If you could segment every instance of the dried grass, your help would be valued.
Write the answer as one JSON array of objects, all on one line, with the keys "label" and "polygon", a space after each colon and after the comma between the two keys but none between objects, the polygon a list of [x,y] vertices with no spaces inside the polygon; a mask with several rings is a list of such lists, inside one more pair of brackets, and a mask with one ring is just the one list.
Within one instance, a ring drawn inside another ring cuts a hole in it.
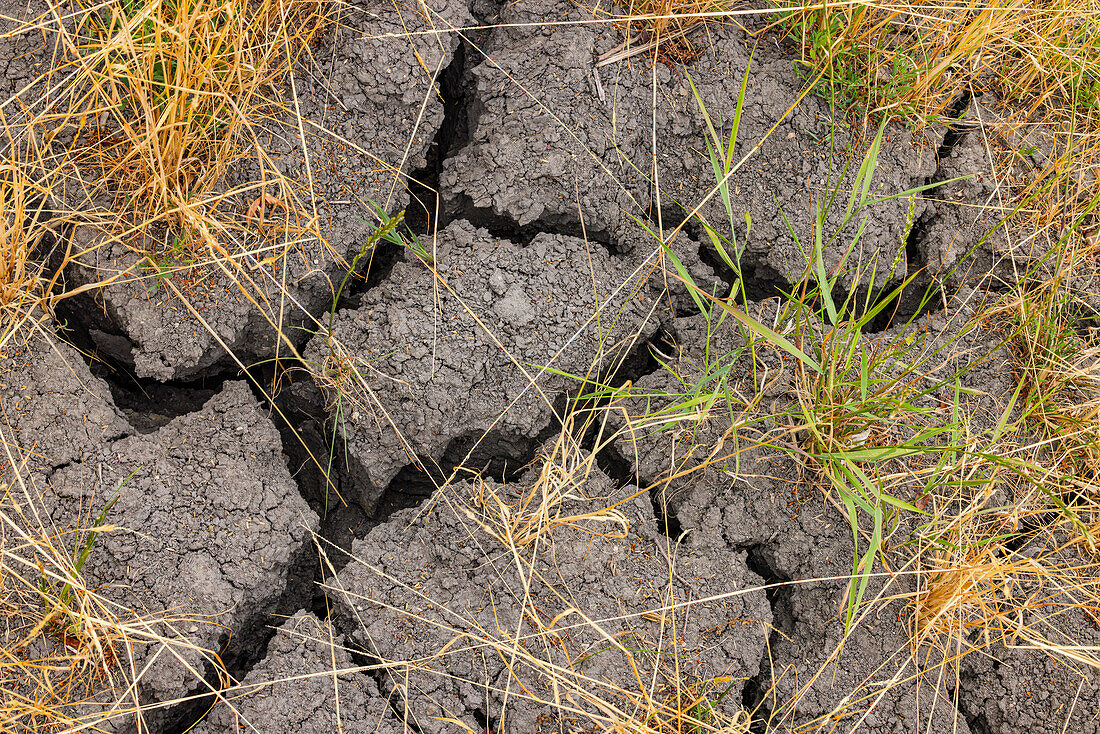
[{"label": "dried grass", "polygon": [[74,73],[67,87],[68,109],[41,115],[40,123],[50,127],[75,126],[78,131],[73,157],[84,174],[99,177],[115,191],[121,219],[147,237],[155,224],[182,240],[216,245],[235,224],[218,208],[227,195],[226,174],[231,169],[253,168],[256,179],[238,186],[256,199],[242,224],[246,227],[281,207],[283,218],[293,217],[286,202],[295,189],[266,157],[260,131],[266,120],[280,115],[279,87],[299,57],[320,37],[328,20],[325,6],[312,0],[115,0],[77,7],[75,28],[60,33]]}]

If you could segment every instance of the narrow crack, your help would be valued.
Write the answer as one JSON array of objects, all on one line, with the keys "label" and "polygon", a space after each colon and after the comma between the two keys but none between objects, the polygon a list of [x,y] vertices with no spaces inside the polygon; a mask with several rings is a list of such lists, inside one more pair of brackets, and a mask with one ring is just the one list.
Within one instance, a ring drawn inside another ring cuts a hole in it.
[{"label": "narrow crack", "polygon": [[[927,185],[944,182],[945,178],[941,173],[939,162],[950,157],[952,150],[961,143],[974,128],[972,124],[964,121],[963,118],[973,100],[970,91],[965,91],[945,108],[945,116],[948,121],[942,142],[937,149],[937,168],[922,184]],[[925,213],[913,223],[905,241],[905,253],[908,273],[920,271],[924,274],[918,280],[926,286],[932,286],[932,274],[927,271],[928,260],[924,247],[929,227],[936,215]],[[932,299],[938,303],[943,299]]]},{"label": "narrow crack", "polygon": [[312,544],[307,542],[291,561],[288,567],[286,588],[273,605],[270,611],[251,614],[231,631],[225,634],[229,648],[221,657],[225,675],[213,670],[208,662],[203,673],[208,686],[195,687],[189,699],[168,708],[165,713],[164,734],[185,734],[202,720],[217,700],[215,692],[202,693],[211,689],[221,694],[246,677],[266,656],[268,648],[283,621],[304,608],[309,608],[315,566],[319,565]]},{"label": "narrow crack", "polygon": [[[283,622],[303,609],[309,609],[314,606],[312,590],[316,567],[320,565],[311,543],[306,543],[289,566],[287,587],[269,612],[252,615],[232,631],[232,651],[221,656],[226,677],[206,666],[205,675],[207,683],[219,693],[223,693],[244,679],[266,656],[270,643],[278,633],[278,628]],[[165,734],[185,734],[201,721],[216,702],[216,693],[199,694],[207,688],[201,688],[192,693],[195,697],[169,708],[166,714],[168,722],[164,729]]]},{"label": "narrow crack", "polygon": [[[595,458],[597,466],[612,480],[616,487],[620,489],[629,485],[642,486],[634,465],[619,449],[619,440],[607,440],[619,428],[617,422],[621,417],[617,412],[601,415],[602,421],[588,427],[579,444],[587,451],[596,451]],[[647,375],[657,372],[663,368],[656,355],[659,351],[667,351],[675,341],[670,331],[663,324],[649,339],[640,342],[629,350],[615,370],[605,378],[600,380],[603,384],[624,386],[628,383],[632,385]],[[611,398],[606,397],[592,402],[590,407],[597,411],[610,404]],[[597,451],[597,441],[602,441],[604,445]],[[658,522],[663,528],[662,519],[658,517]]]},{"label": "narrow crack", "polygon": [[410,201],[406,214],[406,221],[413,233],[429,235],[446,226],[451,221],[442,207],[439,192],[443,163],[453,151],[464,146],[468,138],[468,101],[465,91],[466,59],[470,49],[464,40],[455,50],[451,63],[444,69],[439,78],[439,93],[443,101],[443,121],[429,148],[426,166],[410,173],[408,186]]},{"label": "narrow crack", "polygon": [[994,734],[986,716],[983,712],[980,712],[972,718],[964,717],[972,734]]},{"label": "narrow crack", "polygon": [[450,207],[451,216],[448,220],[467,220],[476,227],[486,229],[492,236],[526,246],[541,234],[568,236],[601,245],[612,255],[623,255],[624,251],[608,231],[583,226],[579,219],[564,216],[558,217],[545,216],[523,226],[516,221],[489,208],[475,206],[467,196],[461,195],[454,198],[457,202]]},{"label": "narrow crack", "polygon": [[535,459],[539,448],[561,428],[557,421],[553,421],[532,438],[512,436],[498,432],[465,434],[452,439],[438,462],[421,457],[401,470],[383,491],[373,518],[377,523],[386,522],[392,515],[400,510],[419,506],[453,475],[461,482],[464,473],[490,479],[503,484],[516,482]]},{"label": "narrow crack", "polygon": [[[742,708],[751,714],[750,734],[768,734],[770,721],[777,707],[773,692],[773,675],[768,666],[770,662],[770,650],[784,629],[788,629],[794,625],[781,617],[789,606],[793,587],[782,584],[789,579],[777,572],[767,558],[765,544],[755,544],[736,550],[747,553],[746,564],[750,571],[758,575],[765,583],[765,593],[772,612],[772,629],[759,666],[759,672],[747,680],[742,693]],[[773,697],[769,703],[769,694]]]},{"label": "narrow crack", "polygon": [[371,678],[375,683],[379,692],[385,699],[390,712],[399,724],[405,727],[414,734],[420,734],[422,730],[414,716],[398,698],[399,693],[387,676],[381,658],[374,654],[350,644],[346,646],[348,655],[353,663],[365,669],[361,673]]},{"label": "narrow crack", "polygon": [[[771,298],[787,299],[787,294],[801,290],[802,283],[791,283],[759,256],[746,251],[741,258],[742,287],[736,301],[743,306],[749,301],[758,302]],[[914,283],[899,295],[893,305],[883,309],[863,329],[864,334],[881,333],[894,324],[903,323],[916,317],[942,309],[942,299],[926,297],[925,291],[931,283]],[[860,285],[853,289],[845,289],[835,285],[832,295],[834,303],[850,303],[856,316],[879,307],[902,281],[896,280],[879,286]],[[738,274],[711,247],[701,246],[700,259],[727,283],[737,282]],[[910,244],[919,225],[915,223],[906,242],[906,253],[910,263],[923,255]]]},{"label": "narrow crack", "polygon": [[[947,686],[946,697],[955,710],[958,719],[966,722],[971,734],[995,734],[989,724],[984,712],[968,712],[962,701],[962,692],[960,687]],[[963,671],[959,671],[960,677],[966,677]],[[956,680],[961,683],[961,678]]]},{"label": "narrow crack", "polygon": [[[706,244],[710,238],[697,221],[686,221],[685,213],[678,209],[664,208],[662,212],[662,224],[666,231],[682,226],[685,233],[695,242],[699,243],[699,259],[711,269],[718,278],[731,285],[741,279],[742,285],[737,297],[737,302],[744,307],[746,300],[759,301],[782,295],[793,286],[783,275],[770,266],[760,254],[744,251],[739,258],[740,274],[723,259],[717,250]],[[737,242],[744,243],[744,230],[732,232]],[[655,229],[658,225],[655,215],[650,213],[650,222]],[[708,289],[711,284],[696,284]]]},{"label": "narrow crack", "polygon": [[[250,383],[257,400],[266,407],[269,417],[279,431],[284,454],[288,462],[288,469],[299,493],[320,519],[316,535],[338,572],[348,561],[353,541],[362,537],[379,522],[371,517],[349,496],[340,474],[330,456],[331,437],[323,430],[325,416],[308,413],[309,401],[300,399],[292,389],[274,390],[278,376],[301,374],[293,360],[283,360],[278,363],[269,363],[252,373]],[[312,582],[317,585],[326,581],[327,571],[319,559],[312,573]],[[318,587],[303,608],[311,608],[316,612],[323,599]],[[264,391],[275,392],[273,403],[265,396]],[[332,552],[333,547],[343,552]],[[256,385],[264,385],[263,391]]]},{"label": "narrow crack", "polygon": [[671,510],[665,494],[665,486],[658,491],[649,490],[649,495],[658,528],[665,536],[675,543],[679,542],[684,533],[683,528],[678,516]]},{"label": "narrow crack", "polygon": [[96,343],[87,324],[71,319],[63,327],[61,337],[75,348],[87,365],[92,375],[102,380],[109,388],[115,406],[121,411],[138,434],[151,434],[178,417],[199,411],[209,399],[218,393],[227,381],[242,379],[243,373],[235,368],[230,368],[195,379],[160,382],[152,378],[139,378],[130,366],[122,363],[103,352]]},{"label": "narrow crack", "polygon": [[[388,281],[394,267],[403,257],[403,247],[385,240],[375,245],[372,252],[361,259],[354,272],[348,275],[335,310],[337,316],[342,310],[358,308],[364,293]],[[319,320],[327,329],[329,313],[322,313]],[[344,273],[338,273],[335,280],[335,287],[339,287],[340,281],[344,279]]]},{"label": "narrow crack", "polygon": [[[307,539],[288,564],[285,575],[287,585],[268,610],[252,614],[232,631],[231,648],[223,654],[222,661],[228,681],[208,670],[206,679],[220,691],[242,680],[266,657],[268,648],[283,622],[303,609],[315,609],[323,596],[316,584],[324,576],[321,561],[311,537]],[[307,460],[311,436],[302,436],[298,427],[287,423],[300,417],[289,403],[276,395],[274,405],[267,394],[276,383],[276,376],[286,374],[292,363],[287,360],[272,362],[246,372],[238,372],[231,376],[236,379],[245,379],[257,401],[279,431],[283,451],[288,460],[288,468],[299,492],[308,502],[317,485],[324,486],[323,474],[308,471],[307,467],[315,467],[311,460]],[[183,734],[200,721],[215,701],[215,694],[209,694],[181,704],[170,710],[171,723],[165,734]],[[326,539],[335,534],[323,521],[318,534]],[[159,387],[176,388],[171,383]]]},{"label": "narrow crack", "polygon": [[496,732],[496,723],[488,716],[486,712],[480,709],[476,709],[470,713],[481,730],[485,732]]}]

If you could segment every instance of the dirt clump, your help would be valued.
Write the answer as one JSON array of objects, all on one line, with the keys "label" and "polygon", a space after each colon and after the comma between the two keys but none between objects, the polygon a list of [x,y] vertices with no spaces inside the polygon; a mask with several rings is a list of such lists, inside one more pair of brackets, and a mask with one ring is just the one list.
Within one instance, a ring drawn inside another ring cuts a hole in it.
[{"label": "dirt clump", "polygon": [[398,734],[406,730],[396,718],[386,699],[380,695],[371,673],[355,663],[345,646],[344,637],[309,612],[300,611],[280,625],[267,647],[267,655],[238,684],[223,693],[223,698],[193,730],[197,734],[214,734],[252,727],[273,734],[326,734],[337,730],[354,734]]},{"label": "dirt clump", "polygon": [[3,349],[0,382],[0,408],[3,418],[0,428],[7,443],[24,451],[26,456],[16,456],[26,473],[47,477],[56,469],[74,462],[104,445],[133,434],[134,430],[114,404],[107,384],[93,376],[77,351],[49,330],[42,330],[29,326],[12,335]]},{"label": "dirt clump", "polygon": [[[386,684],[404,693],[403,709],[420,732],[444,732],[451,716],[471,728],[491,722],[495,732],[557,731],[568,720],[582,727],[616,709],[625,717],[666,716],[698,695],[729,720],[739,715],[742,682],[758,672],[771,615],[758,578],[745,567],[745,554],[678,547],[658,530],[649,498],[631,485],[617,489],[599,470],[586,477],[575,477],[560,505],[551,506],[548,521],[515,553],[500,541],[507,536],[499,501],[518,509],[528,492],[542,498],[534,472],[517,486],[477,481],[457,484],[440,491],[425,511],[403,510],[354,545],[351,562],[333,583],[330,595],[338,606],[338,629],[381,661],[410,661],[386,670]],[[569,702],[564,712],[553,705],[555,699]]]},{"label": "dirt clump", "polygon": [[309,49],[267,108],[256,110],[246,147],[264,152],[232,161],[209,206],[222,229],[217,247],[198,233],[104,227],[102,214],[124,205],[101,170],[74,165],[66,191],[67,206],[83,214],[72,244],[77,257],[67,271],[72,286],[114,280],[98,294],[99,303],[84,303],[72,313],[91,328],[103,352],[131,365],[138,375],[164,381],[193,378],[236,362],[248,364],[301,347],[331,305],[350,264],[377,222],[374,204],[393,214],[408,206],[408,172],[422,168],[444,116],[438,78],[452,58],[460,38],[446,28],[465,25],[471,20],[462,4],[450,0],[426,5],[426,13],[393,6],[369,8],[356,3],[335,11],[316,48]]},{"label": "dirt clump", "polygon": [[[129,636],[117,642],[103,686],[102,724],[123,731],[133,724],[133,708],[174,701],[204,688],[203,675],[216,681],[223,660],[244,654],[257,641],[267,616],[285,596],[308,594],[309,536],[318,524],[287,472],[278,433],[244,383],[229,383],[198,412],[178,418],[150,434],[114,438],[85,448],[68,463],[57,467],[43,483],[46,490],[28,495],[36,510],[24,507],[23,516],[48,518],[48,525],[37,532],[56,537],[55,543],[76,548],[82,583],[90,599],[79,607],[87,615],[98,605],[125,623]],[[152,707],[142,715],[155,728],[165,721],[166,709]],[[97,381],[85,372],[87,384],[94,387]],[[74,398],[87,389],[77,384]],[[36,552],[31,545],[16,553]]]},{"label": "dirt clump", "polygon": [[[733,223],[746,263],[789,283],[798,280],[807,263],[788,233],[783,214],[799,236],[809,241],[814,208],[832,190],[848,191],[876,131],[835,124],[826,102],[810,95],[798,102],[805,83],[791,68],[791,60],[764,43],[756,45],[733,23],[708,23],[700,39],[700,56],[684,66],[653,65],[645,53],[603,65],[599,60],[615,52],[621,37],[612,25],[545,21],[580,21],[592,17],[576,3],[511,3],[501,10],[501,22],[515,25],[495,29],[483,50],[487,60],[471,67],[470,142],[444,163],[443,189],[453,211],[476,222],[495,217],[526,225],[561,228],[565,222],[624,248],[631,244],[635,218],[656,221],[659,211],[668,230],[699,205],[717,184],[707,153],[708,127],[691,87],[693,82],[726,149],[745,70],[751,69],[731,167],[760,143],[760,148],[727,180],[734,204]],[[907,273],[903,247],[914,220],[927,206],[919,195],[882,202],[860,216],[876,223],[866,229],[858,246],[863,263],[876,262],[876,282],[884,282],[892,267],[898,277]],[[884,138],[871,190],[876,197],[896,194],[924,184],[935,172],[938,135],[891,128]],[[714,195],[699,212],[722,232],[731,226],[720,195]],[[848,201],[845,195],[825,219],[828,235],[840,228]],[[847,239],[842,235],[825,256],[830,267],[839,262]],[[859,223],[851,222],[844,232],[854,234]],[[655,154],[658,183],[653,185]]]},{"label": "dirt clump", "polygon": [[460,220],[439,233],[429,264],[408,253],[386,282],[366,293],[357,309],[341,310],[334,319],[331,339],[318,335],[306,349],[306,359],[323,391],[329,418],[354,496],[371,513],[383,491],[402,468],[416,462],[431,467],[454,441],[481,442],[470,465],[483,467],[487,461],[508,462],[517,470],[529,459],[539,439],[585,379],[604,375],[657,328],[654,314],[661,305],[647,285],[648,273],[638,273],[598,245],[562,235],[539,235],[527,246],[516,245]]}]

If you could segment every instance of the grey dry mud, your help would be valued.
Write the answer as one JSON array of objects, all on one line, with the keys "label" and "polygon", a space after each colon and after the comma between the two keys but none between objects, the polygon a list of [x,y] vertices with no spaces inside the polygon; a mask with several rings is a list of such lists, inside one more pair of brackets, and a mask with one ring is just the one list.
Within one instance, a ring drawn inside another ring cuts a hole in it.
[{"label": "grey dry mud", "polygon": [[459,220],[438,234],[430,264],[410,255],[394,266],[388,281],[366,292],[359,307],[337,313],[330,336],[319,335],[306,347],[305,358],[323,392],[323,400],[305,395],[303,402],[325,405],[352,496],[372,513],[384,489],[404,466],[442,464],[449,445],[462,440],[473,454],[467,465],[482,468],[486,458],[522,463],[564,408],[580,380],[603,377],[656,330],[656,311],[667,306],[656,295],[649,279],[656,260],[636,262],[613,257],[600,245],[561,235],[541,235],[522,247]]},{"label": "grey dry mud", "polygon": [[[73,285],[123,271],[132,275],[73,310],[103,350],[158,380],[177,380],[221,369],[233,354],[246,363],[275,353],[274,321],[305,351],[307,374],[290,402],[316,417],[315,443],[331,447],[340,489],[363,509],[330,521],[353,555],[325,590],[337,613],[330,622],[302,612],[282,624],[258,662],[199,725],[199,730],[324,731],[444,731],[450,717],[472,730],[531,732],[568,726],[544,684],[556,674],[618,705],[644,690],[628,673],[632,661],[651,674],[670,624],[681,635],[687,679],[700,684],[731,676],[721,707],[731,717],[743,706],[777,726],[811,726],[827,714],[873,700],[876,710],[857,721],[869,731],[1054,732],[1068,710],[1071,731],[1096,731],[1094,674],[1077,675],[1038,651],[993,647],[994,658],[969,657],[955,683],[917,678],[899,602],[861,623],[840,651],[842,606],[854,547],[845,517],[822,503],[820,487],[791,458],[758,448],[666,484],[660,480],[696,459],[690,447],[721,445],[721,421],[617,443],[641,487],[654,482],[659,521],[645,492],[617,508],[630,523],[625,537],[603,537],[616,523],[580,520],[551,530],[535,552],[505,553],[494,496],[513,502],[536,480],[457,482],[380,524],[380,501],[409,467],[515,472],[552,435],[580,376],[606,379],[662,328],[683,349],[655,357],[688,378],[704,359],[705,331],[683,286],[648,259],[656,243],[637,224],[669,231],[715,184],[706,155],[706,129],[688,74],[720,132],[727,135],[746,68],[748,89],[734,160],[762,145],[729,180],[746,271],[777,284],[799,281],[805,263],[780,214],[804,237],[815,201],[850,182],[875,131],[832,124],[832,111],[804,88],[788,57],[729,25],[708,26],[700,57],[684,65],[651,65],[640,55],[600,65],[621,43],[621,33],[566,2],[474,3],[474,15],[507,26],[458,34],[452,28],[476,22],[460,2],[429,2],[418,12],[386,4],[353,3],[300,68],[284,100],[301,112],[264,125],[265,146],[290,182],[312,181],[326,248],[310,240],[266,264],[273,240],[251,232],[238,262],[166,274],[86,224],[75,229],[74,251],[95,248],[68,272]],[[134,664],[153,661],[137,695],[148,704],[202,691],[217,665],[197,648],[244,657],[263,648],[272,610],[304,607],[313,573],[303,569],[318,520],[306,503],[329,489],[294,485],[274,427],[243,384],[230,382],[192,414],[134,425],[71,348],[45,335],[9,351],[1,393],[6,441],[29,450],[25,478],[50,489],[39,498],[63,533],[80,526],[119,491],[112,515],[124,529],[102,534],[86,573],[119,610],[152,615],[179,610],[172,644],[137,648]],[[914,133],[890,127],[871,189],[878,196],[970,175],[923,194],[883,202],[868,211],[860,258],[895,276],[960,264],[976,244],[982,270],[1008,248],[982,242],[995,220],[970,216],[996,194],[984,140],[974,130]],[[327,323],[336,287],[370,231],[368,198],[394,212],[409,203],[404,176],[425,166],[444,122],[440,75],[466,43],[461,105],[451,105],[462,141],[446,141],[439,194],[453,222],[428,240],[430,260],[406,253],[381,282]],[[12,95],[45,70],[51,46],[37,43],[42,29],[1,40]],[[639,491],[595,471],[564,500],[563,512],[584,512]],[[653,408],[682,388],[678,378],[662,368],[636,381]],[[683,232],[674,244],[694,277],[708,287],[721,282]],[[970,374],[987,397],[1012,394],[1013,378],[993,363]],[[768,402],[790,401],[790,381],[773,373],[764,388]],[[607,711],[578,694],[566,703],[582,721]],[[528,634],[513,675],[503,663],[516,632]],[[194,711],[150,711],[152,732]],[[716,196],[700,210],[709,222],[730,225]],[[729,328],[710,348],[732,352],[739,344]],[[225,203],[239,221],[251,202],[243,194]],[[581,614],[636,648],[610,644]],[[45,9],[9,3],[12,18]],[[245,164],[228,183],[256,178]],[[764,321],[775,305],[748,304]],[[354,525],[372,529],[352,543]]]},{"label": "grey dry mud", "polygon": [[[241,655],[263,638],[267,616],[286,595],[308,598],[311,575],[305,572],[317,519],[300,495],[287,470],[278,433],[244,383],[229,382],[197,412],[173,420],[151,433],[140,436],[112,403],[107,385],[91,375],[78,353],[46,332],[32,332],[19,354],[8,348],[0,398],[10,447],[20,446],[26,453],[13,459],[26,490],[22,511],[47,520],[43,528],[61,548],[82,547],[100,512],[108,509],[82,572],[86,587],[98,594],[92,613],[119,619],[130,627],[132,636],[115,651],[119,667],[100,693],[100,725],[111,731],[134,731],[134,715],[123,710],[140,705],[151,707],[142,717],[156,731],[172,717],[159,703],[170,703],[216,684],[220,661]],[[22,545],[5,549],[30,561],[43,549]],[[3,474],[8,482],[14,481],[11,468]]]},{"label": "grey dry mud", "polygon": [[48,96],[47,84],[35,85],[36,81],[49,71],[48,63],[52,53],[59,51],[50,41],[51,35],[38,26],[49,21],[49,8],[46,3],[35,0],[4,0],[0,5],[0,63],[4,71],[0,85],[0,101],[5,102],[0,109],[5,120],[15,119],[19,113],[19,105],[8,101],[21,97],[31,100]]},{"label": "grey dry mud", "polygon": [[[718,132],[727,143],[742,81],[749,70],[746,99],[732,161],[755,152],[728,180],[734,202],[733,225],[747,263],[788,283],[798,281],[806,262],[791,238],[780,212],[785,214],[800,237],[807,238],[814,208],[833,188],[847,192],[876,131],[837,125],[827,103],[811,95],[800,99],[805,84],[771,42],[757,44],[733,23],[709,25],[699,39],[700,56],[685,67],[650,64],[646,53],[604,65],[598,61],[621,45],[622,34],[612,24],[582,23],[592,17],[577,4],[561,2],[509,4],[501,9],[498,29],[469,58],[469,143],[444,162],[442,193],[454,213],[479,223],[486,213],[525,225],[560,227],[564,221],[584,226],[589,235],[627,249],[637,240],[635,218],[655,221],[663,214],[665,229],[681,222],[717,184],[707,154],[707,125],[690,86],[694,83]],[[884,138],[872,195],[895,195],[924,184],[935,173],[939,135],[892,128]],[[893,266],[897,276],[905,276],[904,245],[914,217],[924,213],[925,201],[918,195],[885,201],[866,213],[876,223],[865,232],[860,249],[863,263],[877,262],[876,282],[883,282]],[[727,231],[731,223],[719,196],[712,196],[699,212],[714,226]],[[830,234],[842,224],[846,199],[833,208],[825,224]],[[849,239],[842,238],[825,256],[830,267],[838,262]]]},{"label": "grey dry mud", "polygon": [[399,734],[408,731],[394,715],[387,699],[381,695],[369,668],[357,664],[346,645],[344,636],[309,612],[301,611],[281,624],[269,644],[266,657],[192,730],[196,734],[218,734],[235,731],[262,731],[266,734],[329,734],[337,731],[349,734]]},{"label": "grey dry mud", "polygon": [[[439,491],[426,508],[402,510],[354,544],[351,561],[326,589],[336,608],[337,628],[383,666],[383,691],[394,691],[402,715],[420,733],[452,731],[448,718],[474,730],[487,726],[498,732],[538,732],[587,727],[609,716],[609,710],[626,711],[673,702],[690,685],[693,694],[707,694],[717,709],[731,719],[738,714],[742,681],[757,674],[771,616],[759,578],[746,567],[745,554],[728,554],[701,547],[678,549],[658,529],[647,494],[632,486],[617,487],[599,470],[558,475],[553,467],[542,478],[535,471],[511,486],[480,480],[457,483]],[[538,538],[509,550],[509,522],[537,531]],[[506,521],[498,501],[516,508],[525,496],[535,498],[530,519],[513,513]],[[542,526],[535,512],[546,490],[552,498],[555,488],[562,491]]]}]

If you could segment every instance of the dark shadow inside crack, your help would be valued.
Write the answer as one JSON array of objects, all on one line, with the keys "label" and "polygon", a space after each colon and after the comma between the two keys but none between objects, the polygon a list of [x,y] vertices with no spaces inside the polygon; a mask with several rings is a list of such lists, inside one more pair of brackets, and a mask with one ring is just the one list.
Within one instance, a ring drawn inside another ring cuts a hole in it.
[{"label": "dark shadow inside crack", "polygon": [[[370,253],[364,254],[353,271],[338,276],[339,280],[334,283],[334,288],[339,289],[343,280],[343,285],[335,310],[337,316],[342,310],[358,308],[364,293],[388,280],[395,264],[404,257],[403,247],[384,240],[377,243]],[[326,334],[331,313],[319,314],[319,320]]]},{"label": "dark shadow inside crack", "polygon": [[679,542],[684,534],[684,530],[678,516],[670,509],[665,492],[666,487],[662,487],[659,491],[649,490],[649,495],[659,530],[673,542]]},{"label": "dark shadow inside crack", "polygon": [[980,712],[972,718],[966,718],[971,734],[994,734],[993,728],[989,725],[987,717],[984,713]]},{"label": "dark shadow inside crack", "polygon": [[[368,676],[374,681],[381,695],[385,698],[390,715],[406,730],[412,734],[419,734],[422,730],[417,721],[414,712],[410,711],[403,700],[397,687],[392,685],[387,676],[383,660],[375,653],[349,642],[346,646],[347,654],[353,663],[365,669],[360,674]],[[345,634],[350,630],[339,630]]]},{"label": "dark shadow inside crack", "polygon": [[527,224],[521,224],[507,216],[496,212],[492,208],[475,206],[466,195],[457,196],[457,202],[450,207],[448,221],[459,219],[467,220],[476,227],[487,230],[494,237],[507,240],[518,245],[530,245],[539,234],[546,234],[572,237],[603,246],[611,255],[623,255],[623,248],[609,231],[585,226],[580,219],[569,216],[555,216],[545,215]]},{"label": "dark shadow inside crack", "polygon": [[[316,536],[318,547],[313,549],[318,558],[311,577],[314,582],[323,582],[328,572],[327,564],[331,564],[337,572],[345,566],[353,540],[363,537],[379,521],[366,513],[354,499],[330,453],[331,438],[323,428],[324,415],[311,412],[310,407],[319,407],[311,400],[312,392],[300,394],[294,381],[301,371],[292,359],[268,363],[249,372],[249,381],[256,399],[264,406],[279,432],[289,471],[299,493],[319,518]],[[318,597],[316,590],[304,608],[317,609]],[[327,562],[319,557],[323,552]]]},{"label": "dark shadow inside crack", "polygon": [[486,712],[480,709],[477,709],[471,712],[471,715],[477,723],[480,729],[485,732],[493,732],[497,731],[496,724],[487,714]]},{"label": "dark shadow inside crack", "polygon": [[278,627],[300,610],[312,606],[314,569],[318,564],[317,554],[312,543],[307,542],[288,565],[287,586],[269,611],[251,610],[247,618],[234,629],[225,633],[225,648],[220,653],[222,668],[216,671],[211,663],[207,662],[204,673],[204,684],[193,689],[193,693],[182,701],[166,708],[163,734],[185,734],[193,729],[218,702],[218,695],[241,680],[266,657],[268,648],[278,631]]},{"label": "dark shadow inside crack", "polygon": [[136,431],[142,434],[153,433],[174,419],[201,410],[208,400],[220,391],[227,380],[241,379],[243,372],[232,367],[197,379],[161,382],[151,378],[138,377],[130,366],[119,361],[103,351],[88,326],[80,322],[68,321],[61,331],[61,336],[73,346],[86,362],[92,375],[104,381],[110,390],[114,402]]},{"label": "dark shadow inside crack", "polygon": [[419,506],[453,477],[453,481],[460,482],[468,478],[478,477],[504,484],[517,483],[535,460],[542,445],[561,429],[556,419],[532,438],[510,435],[492,430],[489,434],[474,433],[458,436],[449,443],[440,460],[436,461],[421,457],[401,470],[383,491],[374,516],[375,522],[385,522],[398,511]]},{"label": "dark shadow inside crack", "polygon": [[[896,277],[880,286],[860,285],[852,289],[834,287],[831,296],[836,305],[846,304],[852,317],[859,318],[864,314],[882,308],[863,328],[863,333],[880,333],[893,326],[906,323],[921,316],[942,310],[945,299],[938,282],[926,273],[922,254],[918,247],[910,244],[919,238],[925,223],[916,222],[906,242],[906,256],[912,266],[923,272],[896,295],[894,291],[904,282]],[[789,294],[798,297],[808,308],[824,311],[824,306],[820,297],[807,295],[816,288],[812,281],[790,282],[755,255],[747,253],[741,259],[742,290],[735,301],[743,307],[746,300],[757,302],[771,298],[789,300]],[[737,274],[711,247],[705,246],[700,249],[700,258],[723,279],[731,283],[737,281]]]},{"label": "dark shadow inside crack", "polygon": [[[161,731],[165,734],[186,734],[194,728],[206,715],[214,704],[216,699],[213,693],[205,696],[200,696],[190,701],[178,704],[166,711],[166,722]],[[223,689],[219,686],[215,689],[220,693]]]},{"label": "dark shadow inside crack", "polygon": [[442,72],[439,79],[439,92],[443,102],[443,121],[428,150],[426,166],[411,172],[408,179],[409,204],[406,213],[406,221],[411,231],[418,235],[430,236],[448,224],[451,220],[441,206],[439,192],[443,163],[452,152],[462,147],[468,139],[468,103],[466,93],[466,59],[469,45],[464,41],[456,48],[451,62]]},{"label": "dark shadow inside crack", "polygon": [[[663,207],[661,223],[667,233],[678,226],[694,241],[700,243],[699,254],[701,261],[711,269],[716,276],[728,284],[736,283],[740,275],[741,285],[736,302],[742,306],[748,301],[758,302],[768,298],[781,297],[791,289],[792,285],[783,275],[768,264],[760,254],[746,251],[739,258],[740,274],[729,265],[713,245],[709,244],[709,237],[697,221],[685,221],[685,212],[677,208]],[[735,241],[742,242],[744,238],[744,231],[734,231]],[[713,285],[709,283],[696,283],[699,287],[709,291]],[[658,223],[651,218],[651,222],[655,228]],[[729,295],[727,291],[717,295],[724,296]]]},{"label": "dark shadow inside crack", "polygon": [[220,375],[214,378],[206,378],[182,384],[165,384],[150,380],[135,379],[131,373],[120,378],[117,374],[109,376],[100,374],[110,387],[115,404],[124,414],[133,427],[140,433],[146,434],[154,432],[177,417],[200,411],[208,400],[220,390],[221,383],[233,376]]},{"label": "dark shadow inside crack", "polygon": [[638,485],[637,474],[633,471],[631,463],[620,454],[614,442],[613,442],[596,454],[596,461],[598,466],[614,483],[617,489],[632,485]]},{"label": "dark shadow inside crack", "polygon": [[[780,273],[762,260],[751,256],[742,256],[740,266],[741,288],[735,301],[744,307],[746,300],[757,302],[770,298],[783,297],[792,287]],[[735,283],[738,279],[738,273],[726,263],[714,249],[703,245],[700,249],[700,258],[706,264],[720,277],[728,283]]]},{"label": "dark shadow inside crack", "polygon": [[773,620],[768,642],[761,660],[758,673],[747,680],[742,693],[742,708],[751,714],[751,724],[749,730],[750,734],[768,734],[773,713],[780,707],[774,696],[773,672],[770,668],[770,648],[782,632],[793,628],[793,620],[789,616],[790,599],[795,587],[784,583],[790,580],[777,572],[769,561],[765,545],[752,545],[738,550],[747,553],[746,566],[764,581],[766,597],[771,608]]},{"label": "dark shadow inside crack", "polygon": [[[976,129],[975,124],[964,119],[973,100],[973,96],[969,90],[964,90],[945,108],[944,113],[947,128],[937,153],[938,160],[949,157],[952,149],[963,141],[968,133]],[[934,175],[932,181],[936,180]]]}]

